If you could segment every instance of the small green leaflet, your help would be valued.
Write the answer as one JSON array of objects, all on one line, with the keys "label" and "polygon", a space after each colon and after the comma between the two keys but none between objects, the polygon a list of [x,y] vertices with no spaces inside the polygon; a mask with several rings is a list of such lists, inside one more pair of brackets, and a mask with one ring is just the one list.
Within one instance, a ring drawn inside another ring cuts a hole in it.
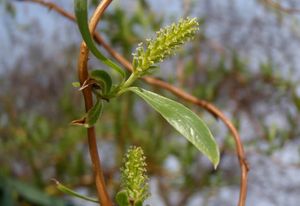
[{"label": "small green leaflet", "polygon": [[210,131],[204,122],[195,114],[190,110],[181,104],[165,97],[161,96],[157,94],[143,89],[135,87],[131,87],[127,89],[135,93],[148,103],[148,104],[164,117],[169,123],[171,125],[188,140],[199,150],[207,156],[209,160],[213,163],[214,167],[216,168],[219,162],[220,156],[218,146],[215,140]]},{"label": "small green leaflet", "polygon": [[103,104],[102,100],[99,98],[98,97],[97,101],[93,107],[81,118],[77,120],[72,121],[71,124],[74,125],[85,126],[83,127],[89,128],[94,126],[101,115]]},{"label": "small green leaflet", "polygon": [[[116,196],[116,202],[117,202],[119,206],[129,206],[133,204],[129,202],[129,199],[127,194],[126,191],[122,190],[123,191],[118,192]],[[135,200],[135,201],[134,205],[137,206],[142,206],[143,204],[144,203],[140,200]]]},{"label": "small green leaflet", "polygon": [[94,70],[90,73],[90,77],[98,82],[101,86],[104,94],[108,94],[110,92],[112,85],[112,80],[110,76],[106,71],[102,70]]},{"label": "small green leaflet", "polygon": [[138,200],[135,204],[135,206],[143,206],[143,202],[140,200]]},{"label": "small green leaflet", "polygon": [[123,191],[118,192],[116,196],[116,202],[117,202],[119,206],[130,206],[128,196],[126,192],[127,191],[121,190]]},{"label": "small green leaflet", "polygon": [[88,0],[74,0],[74,5],[76,20],[81,34],[86,44],[92,53],[100,60],[105,64],[120,74],[122,78],[122,80],[124,80],[126,75],[123,69],[119,67],[119,66],[109,59],[107,58],[99,51],[94,43],[93,39],[90,32],[88,22],[87,1]]},{"label": "small green leaflet", "polygon": [[86,127],[90,127],[94,126],[101,115],[103,104],[102,100],[98,99],[97,100],[97,101],[93,107],[88,111],[86,118]]}]

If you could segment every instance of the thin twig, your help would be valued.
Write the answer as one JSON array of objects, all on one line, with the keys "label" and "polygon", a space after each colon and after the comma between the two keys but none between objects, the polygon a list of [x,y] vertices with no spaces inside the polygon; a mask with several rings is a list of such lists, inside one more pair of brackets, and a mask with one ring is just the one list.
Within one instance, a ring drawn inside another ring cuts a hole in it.
[{"label": "thin twig", "polygon": [[[204,100],[201,100],[194,96],[189,94],[181,89],[171,85],[165,82],[155,78],[150,77],[146,77],[142,79],[148,83],[169,91],[180,98],[185,100],[191,103],[203,108],[209,112],[214,116],[222,120],[229,130],[234,138],[236,147],[237,155],[239,162],[241,170],[240,185],[240,194],[239,199],[238,206],[245,206],[245,204],[247,193],[247,188],[249,167],[246,159],[243,147],[240,136],[237,130],[230,120],[216,107],[210,103]],[[112,56],[121,64],[130,71],[132,71],[132,66],[130,62],[125,59],[125,58],[110,47],[98,33],[94,33],[94,37],[96,42],[103,46],[108,52]],[[24,0],[26,1],[38,3],[56,11],[69,19],[74,21],[75,17],[62,9],[58,6],[53,3],[48,2],[41,0]],[[88,51],[87,53],[81,48],[81,56],[88,56]],[[86,92],[85,99],[91,99],[91,93]],[[88,130],[91,136],[95,135],[92,131]],[[86,58],[82,63],[86,64],[87,60]],[[83,91],[90,91],[88,88]],[[81,79],[86,80],[86,77]]]},{"label": "thin twig", "polygon": [[[60,7],[56,4],[52,2],[41,0],[22,0],[22,3],[23,2],[31,2],[40,4],[46,7],[50,10],[52,10],[52,9],[56,11],[57,12],[70,20],[76,21],[75,20],[75,16],[69,13]],[[20,1],[21,1],[21,0],[18,0]]]},{"label": "thin twig", "polygon": [[273,7],[273,8],[278,10],[279,11],[290,14],[299,13],[300,11],[300,9],[296,8],[288,8],[284,7],[279,3],[275,2],[272,0],[262,0],[265,4],[271,6],[269,7]]}]

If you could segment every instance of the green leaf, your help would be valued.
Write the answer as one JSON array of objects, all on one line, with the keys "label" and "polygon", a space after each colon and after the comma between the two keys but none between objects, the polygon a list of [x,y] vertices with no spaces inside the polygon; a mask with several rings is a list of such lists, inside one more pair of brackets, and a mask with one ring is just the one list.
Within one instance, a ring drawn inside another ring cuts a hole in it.
[{"label": "green leaf", "polygon": [[94,42],[91,34],[89,29],[88,20],[87,4],[87,0],[74,0],[75,12],[76,20],[81,34],[83,38],[83,39],[90,50],[95,56],[105,64],[120,74],[122,78],[122,80],[124,80],[126,75],[125,74],[124,70],[121,68],[115,63],[109,59],[104,56],[97,48]]},{"label": "green leaf", "polygon": [[108,94],[110,92],[112,85],[112,80],[110,76],[106,71],[102,70],[94,70],[90,73],[90,77],[95,80],[101,85],[103,90],[104,90],[104,94]]},{"label": "green leaf", "polygon": [[127,193],[125,193],[127,192],[123,190],[123,191],[118,192],[116,196],[116,202],[117,202],[119,206],[129,206],[129,202]]},{"label": "green leaf", "polygon": [[86,118],[86,126],[87,128],[91,127],[95,125],[100,116],[102,111],[103,103],[99,98],[96,103],[88,112]]},{"label": "green leaf", "polygon": [[97,101],[93,107],[81,118],[77,120],[72,121],[71,124],[74,125],[85,126],[83,127],[89,128],[95,125],[97,121],[101,115],[103,104],[102,100],[99,98],[98,97]]},{"label": "green leaf", "polygon": [[86,200],[92,202],[99,203],[98,199],[93,198],[85,196],[81,194],[80,194],[73,190],[65,186],[56,180],[54,180],[54,181],[56,185],[57,189],[64,193],[68,194],[75,197]]},{"label": "green leaf", "polygon": [[148,104],[158,112],[180,133],[185,137],[199,150],[207,156],[209,160],[213,163],[215,168],[217,167],[220,158],[218,146],[208,127],[206,125],[197,115],[183,105],[179,103],[157,94],[140,88],[135,87],[131,87],[127,89],[135,93],[148,103]]}]

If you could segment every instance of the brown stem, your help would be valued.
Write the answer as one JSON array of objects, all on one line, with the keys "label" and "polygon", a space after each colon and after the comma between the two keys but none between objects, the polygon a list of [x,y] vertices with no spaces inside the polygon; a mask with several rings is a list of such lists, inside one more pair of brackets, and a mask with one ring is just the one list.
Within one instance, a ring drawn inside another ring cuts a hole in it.
[{"label": "brown stem", "polygon": [[[92,163],[95,177],[96,186],[101,205],[106,206],[111,206],[113,205],[109,197],[106,187],[102,168],[98,151],[97,144],[96,136],[94,127],[92,127],[87,129],[89,150]],[[79,57],[78,62],[78,74],[81,85],[85,82],[88,77],[88,71],[87,64],[88,60],[89,50],[85,43],[83,41],[81,44]],[[103,0],[97,7],[90,20],[89,25],[90,33],[94,33],[95,28],[106,8],[108,7],[112,0]],[[83,94],[84,98],[86,111],[92,108],[93,104],[93,98],[91,88],[92,87],[88,87],[83,90]]]},{"label": "brown stem", "polygon": [[[103,172],[98,151],[95,131],[94,127],[92,127],[87,129],[89,150],[93,168],[98,196],[100,200],[101,205],[106,206],[112,206],[112,203],[107,192],[105,184]],[[89,51],[87,47],[83,41],[80,48],[80,53],[78,61],[78,74],[81,85],[88,77],[88,73],[87,66]],[[94,33],[95,28],[100,18],[107,7],[111,2],[111,0],[103,0],[99,5],[91,18],[89,26],[91,33]],[[30,2],[38,3],[49,8],[54,10],[70,20],[74,21],[76,20],[75,16],[67,12],[57,5],[53,3],[42,0],[23,0]],[[85,108],[87,112],[93,105],[93,101],[91,89],[92,88],[88,87],[83,90],[83,94],[85,103]]]},{"label": "brown stem", "polygon": [[[237,155],[239,162],[241,171],[240,184],[240,194],[238,204],[238,206],[245,206],[246,197],[247,193],[247,188],[249,167],[246,159],[243,147],[240,136],[237,130],[230,120],[216,107],[210,103],[205,101],[206,100],[201,100],[194,96],[189,94],[181,89],[171,85],[165,82],[155,78],[150,77],[146,77],[142,79],[148,83],[169,91],[180,98],[185,100],[191,103],[203,108],[209,112],[214,116],[221,119],[227,127],[231,133],[234,139],[236,147]],[[93,33],[96,42],[102,45],[108,52],[112,56],[121,64],[130,71],[132,71],[132,64],[128,61],[121,55],[112,49],[103,39],[98,33]],[[58,6],[53,3],[42,1],[44,0],[24,0],[27,1],[38,3],[56,11],[69,19],[74,21],[75,17],[62,9]],[[81,52],[80,56],[85,56],[86,58],[79,61],[79,68],[84,68],[82,71],[80,81],[82,82],[86,79],[87,75],[87,70],[86,66],[87,62],[88,50],[83,48],[86,48],[85,44],[82,44]],[[106,196],[107,195],[105,188],[102,171],[98,177],[99,184],[96,179],[97,188],[100,196]],[[83,91],[86,103],[86,108],[90,108],[92,105],[92,100],[91,91],[89,87]],[[95,136],[94,129],[92,128],[88,130],[88,135],[92,137]],[[93,155],[91,154],[92,158],[98,159],[97,148],[95,148],[97,150],[93,150]],[[95,142],[89,140],[89,144],[94,147],[96,146]],[[100,166],[100,172],[101,170],[100,161],[99,165],[95,165],[96,168]],[[103,0],[101,3],[106,2],[112,2]],[[96,17],[92,22],[97,22]],[[98,14],[99,19],[101,15]],[[96,25],[89,25],[92,26],[97,26]],[[106,192],[106,195],[102,194]],[[105,192],[100,192],[104,190]]]}]

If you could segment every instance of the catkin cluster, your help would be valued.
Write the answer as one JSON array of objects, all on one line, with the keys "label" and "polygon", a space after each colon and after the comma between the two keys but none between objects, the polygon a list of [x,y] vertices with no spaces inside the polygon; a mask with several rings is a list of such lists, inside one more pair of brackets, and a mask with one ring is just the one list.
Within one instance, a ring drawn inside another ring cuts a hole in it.
[{"label": "catkin cluster", "polygon": [[146,174],[146,168],[145,157],[143,151],[140,147],[130,147],[124,159],[124,166],[121,170],[122,187],[123,187],[127,194],[130,200],[138,201],[144,201],[149,195],[149,191],[148,178]]},{"label": "catkin cluster", "polygon": [[194,38],[196,33],[199,29],[199,24],[196,18],[185,18],[187,19],[182,19],[178,22],[164,28],[157,32],[156,38],[152,39],[147,39],[146,48],[141,42],[133,55],[133,64],[134,72],[140,76],[146,73],[153,68],[155,63],[162,62],[166,58],[174,54],[178,48],[186,42]]}]

